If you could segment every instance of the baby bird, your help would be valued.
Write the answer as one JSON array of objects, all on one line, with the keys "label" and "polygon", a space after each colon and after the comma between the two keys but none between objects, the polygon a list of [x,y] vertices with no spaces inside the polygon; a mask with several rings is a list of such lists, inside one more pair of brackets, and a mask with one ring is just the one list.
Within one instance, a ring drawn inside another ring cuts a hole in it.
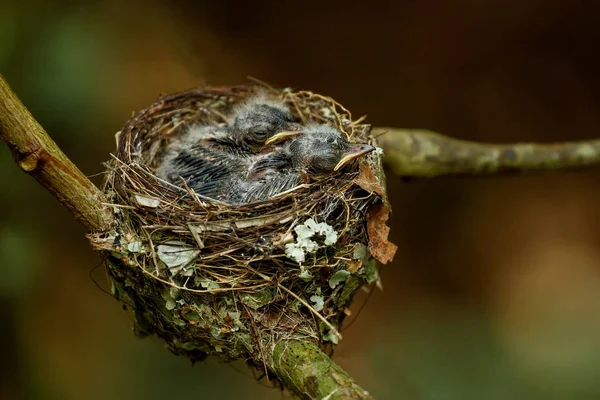
[{"label": "baby bird", "polygon": [[273,151],[258,157],[246,177],[235,181],[223,200],[233,204],[242,204],[260,200],[265,200],[274,195],[291,189],[303,183],[308,183],[312,176],[329,174],[342,170],[353,161],[376,149],[372,146],[367,144],[353,144],[348,142],[338,129],[329,125],[309,125],[303,130],[303,134],[286,142]]},{"label": "baby bird", "polygon": [[235,110],[233,117],[229,125],[231,137],[236,144],[250,150],[253,153],[257,153],[266,145],[277,143],[299,134],[302,128],[300,124],[295,122],[287,106],[280,101],[272,99],[264,92],[259,92]]},{"label": "baby bird", "polygon": [[253,157],[266,147],[301,134],[301,125],[295,122],[288,108],[281,102],[268,97],[265,93],[260,92],[234,110],[226,126],[194,126],[181,138],[170,146],[157,169],[157,176],[173,184],[180,184],[182,177],[191,189],[201,195],[214,198],[219,197],[228,184],[240,175],[244,175],[253,161]]},{"label": "baby bird", "polygon": [[283,151],[289,155],[293,168],[304,170],[313,174],[321,174],[339,171],[356,159],[375,150],[375,147],[367,144],[353,144],[348,142],[338,129],[330,125],[321,124],[323,125],[314,125],[306,127],[302,136],[290,142],[282,147]]}]

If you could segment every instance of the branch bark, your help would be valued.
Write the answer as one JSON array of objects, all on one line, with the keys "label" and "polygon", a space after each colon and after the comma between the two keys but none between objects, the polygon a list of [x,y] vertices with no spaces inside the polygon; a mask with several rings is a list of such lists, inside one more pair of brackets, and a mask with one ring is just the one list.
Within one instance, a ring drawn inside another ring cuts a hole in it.
[{"label": "branch bark", "polygon": [[96,231],[106,230],[111,226],[112,215],[104,204],[104,197],[100,191],[67,157],[34,118],[14,93],[0,74],[0,137],[7,143],[16,164],[25,172],[32,176],[65,206],[77,220],[84,224],[89,230]]},{"label": "branch bark", "polygon": [[551,171],[600,167],[600,139],[593,140],[547,144],[525,143],[501,144],[488,144],[459,140],[426,130],[407,130],[392,128],[375,128],[373,132],[378,138],[379,145],[384,149],[384,161],[395,174],[403,177],[426,178],[453,175],[487,175],[503,173],[518,173]]},{"label": "branch bark", "polygon": [[366,391],[358,386],[341,368],[314,343],[300,340],[289,339],[279,341],[275,346],[270,358],[267,362],[268,366],[286,386],[294,391],[301,399],[325,399],[329,400],[340,399],[361,400],[372,399],[371,395]]}]

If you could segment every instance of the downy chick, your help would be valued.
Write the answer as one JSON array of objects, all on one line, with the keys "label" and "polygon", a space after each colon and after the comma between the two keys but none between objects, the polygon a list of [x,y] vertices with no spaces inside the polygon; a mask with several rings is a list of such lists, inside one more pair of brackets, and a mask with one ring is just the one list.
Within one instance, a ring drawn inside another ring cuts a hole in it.
[{"label": "downy chick", "polygon": [[245,175],[255,156],[266,147],[300,134],[301,125],[295,122],[289,110],[282,102],[270,98],[265,94],[260,92],[234,110],[227,126],[194,126],[177,141],[170,146],[156,172],[159,177],[173,184],[180,184],[183,178],[192,190],[201,195],[214,198],[222,197],[220,193],[233,181],[241,175]]},{"label": "downy chick", "polygon": [[338,129],[330,125],[309,125],[303,129],[303,135],[289,140],[271,152],[258,157],[246,178],[237,180],[228,192],[224,201],[235,204],[241,204],[268,199],[272,196],[289,190],[301,184],[310,182],[313,176],[321,176],[341,171],[353,161],[375,149],[372,145],[364,144],[353,144],[348,142]]}]

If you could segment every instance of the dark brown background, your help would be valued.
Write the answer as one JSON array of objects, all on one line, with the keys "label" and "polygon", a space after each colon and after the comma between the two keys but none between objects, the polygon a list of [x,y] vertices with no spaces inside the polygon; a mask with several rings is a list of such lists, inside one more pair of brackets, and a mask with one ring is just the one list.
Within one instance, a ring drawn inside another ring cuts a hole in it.
[{"label": "dark brown background", "polygon": [[[114,146],[114,135],[134,111],[146,106],[160,95],[207,83],[216,85],[244,83],[248,74],[279,86],[308,89],[335,97],[356,115],[367,114],[373,125],[434,129],[460,138],[496,142],[573,140],[600,136],[600,103],[597,53],[600,36],[600,3],[588,1],[497,0],[346,2],[134,1],[109,0],[101,2],[1,0],[0,9],[0,72],[67,154],[95,181]],[[334,358],[379,399],[597,399],[600,395],[600,173],[588,173],[489,179],[451,179],[406,184],[389,176],[389,188],[394,207],[392,237],[399,247],[395,261],[383,270],[384,292],[375,292],[356,321],[347,330]],[[211,361],[191,367],[186,360],[171,355],[155,340],[136,340],[116,302],[96,287],[90,275],[106,290],[106,278],[84,237],[84,231],[45,191],[13,165],[6,147],[0,149],[0,399],[46,399],[281,398],[281,392],[258,385],[244,366]],[[355,316],[365,296],[361,295],[354,309]]]}]

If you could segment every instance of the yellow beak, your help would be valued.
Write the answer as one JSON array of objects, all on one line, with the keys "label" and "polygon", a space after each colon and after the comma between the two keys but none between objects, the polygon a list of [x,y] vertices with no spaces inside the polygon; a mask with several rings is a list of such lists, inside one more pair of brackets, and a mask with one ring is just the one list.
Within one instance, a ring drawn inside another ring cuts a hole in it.
[{"label": "yellow beak", "polygon": [[282,141],[289,139],[287,138],[298,136],[303,134],[303,132],[301,131],[283,131],[275,134],[265,141],[265,145],[268,145],[281,142]]},{"label": "yellow beak", "polygon": [[350,149],[342,158],[334,168],[334,172],[339,170],[348,164],[352,161],[358,158],[375,150],[375,147],[365,144],[352,144]]}]

